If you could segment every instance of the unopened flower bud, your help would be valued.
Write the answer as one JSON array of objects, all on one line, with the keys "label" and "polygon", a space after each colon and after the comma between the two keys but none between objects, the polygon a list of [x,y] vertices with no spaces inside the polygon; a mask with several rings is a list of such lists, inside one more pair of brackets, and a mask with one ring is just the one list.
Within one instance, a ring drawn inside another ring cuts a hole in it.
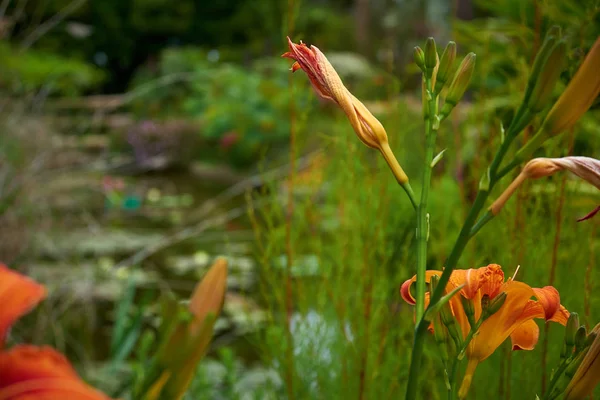
[{"label": "unopened flower bud", "polygon": [[456,42],[450,41],[447,45],[444,51],[440,60],[439,65],[438,71],[436,76],[435,93],[439,93],[443,88],[449,79],[453,70],[453,66],[456,56]]},{"label": "unopened flower bud", "polygon": [[536,77],[534,86],[530,97],[527,104],[528,109],[533,113],[539,112],[550,102],[552,93],[563,69],[566,59],[567,47],[565,41],[560,41],[552,47],[543,64],[539,73]]},{"label": "unopened flower bud", "polygon": [[457,70],[456,73],[447,93],[444,104],[440,113],[440,118],[442,119],[446,118],[463,96],[468,86],[474,71],[476,56],[474,53],[469,53],[463,60]]},{"label": "unopened flower bud", "polygon": [[467,298],[461,297],[461,299],[464,311],[468,321],[472,329],[476,326],[474,305],[472,300]]},{"label": "unopened flower bud", "polygon": [[505,292],[502,292],[499,294],[490,301],[488,307],[483,311],[484,315],[483,318],[485,319],[499,311],[506,301],[507,295]]},{"label": "unopened flower bud", "polygon": [[438,58],[435,40],[433,37],[429,37],[426,42],[425,46],[424,57],[425,64],[427,76],[430,78],[432,75],[433,70],[437,65]]},{"label": "unopened flower bud", "polygon": [[456,322],[451,310],[450,305],[447,303],[440,308],[440,318],[443,324],[446,328],[450,336],[453,340],[456,346],[456,348],[460,348],[462,341],[462,339],[458,330]]},{"label": "unopened flower bud", "polygon": [[419,68],[420,68],[424,73],[426,68],[425,65],[425,55],[423,50],[418,46],[417,45],[414,49],[413,55],[414,61]]},{"label": "unopened flower bud", "polygon": [[571,312],[566,326],[565,333],[565,344],[567,347],[567,356],[570,352],[569,349],[573,350],[572,349],[575,345],[575,336],[577,331],[579,327],[579,318],[577,313]]},{"label": "unopened flower bud", "polygon": [[600,333],[600,324],[597,324],[588,337],[593,336],[593,340],[587,351],[581,353],[573,363],[566,370],[577,368],[573,375],[570,371],[565,372],[565,376],[569,372],[569,374],[572,378],[565,391],[565,400],[581,400],[586,398],[592,393],[594,389],[600,382],[600,336],[597,335]]},{"label": "unopened flower bud", "polygon": [[434,336],[435,340],[438,345],[439,353],[441,359],[445,366],[449,358],[448,354],[447,337],[448,339],[447,332],[445,326],[441,323],[441,319],[439,315],[434,319]]},{"label": "unopened flower bud", "polygon": [[584,326],[580,326],[577,330],[575,334],[574,341],[575,347],[577,352],[581,351],[584,347],[587,336],[586,328]]}]

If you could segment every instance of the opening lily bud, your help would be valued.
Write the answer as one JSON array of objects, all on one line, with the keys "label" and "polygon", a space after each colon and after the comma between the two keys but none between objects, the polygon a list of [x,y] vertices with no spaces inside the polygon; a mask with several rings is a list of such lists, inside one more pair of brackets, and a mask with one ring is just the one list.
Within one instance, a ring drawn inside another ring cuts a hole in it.
[{"label": "opening lily bud", "polygon": [[447,117],[463,96],[468,86],[474,71],[476,57],[475,53],[470,53],[465,56],[460,65],[449,88],[440,114],[440,118],[443,119]]},{"label": "opening lily bud", "polygon": [[292,72],[301,69],[305,71],[313,87],[318,95],[324,99],[335,102],[345,113],[358,137],[363,143],[369,147],[377,149],[381,152],[400,185],[408,183],[408,178],[395,157],[389,145],[387,134],[383,126],[371,113],[366,106],[348,91],[338,74],[322,52],[315,46],[308,47],[304,43],[294,44],[288,36],[289,52],[284,53],[282,57],[293,59]]}]

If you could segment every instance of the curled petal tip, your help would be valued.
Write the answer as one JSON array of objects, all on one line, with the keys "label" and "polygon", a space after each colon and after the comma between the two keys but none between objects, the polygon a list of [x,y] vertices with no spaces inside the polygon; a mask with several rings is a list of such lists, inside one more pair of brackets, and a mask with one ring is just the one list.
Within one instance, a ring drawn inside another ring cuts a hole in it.
[{"label": "curled petal tip", "polygon": [[578,219],[577,222],[581,222],[590,219],[600,212],[600,205],[583,217]]}]

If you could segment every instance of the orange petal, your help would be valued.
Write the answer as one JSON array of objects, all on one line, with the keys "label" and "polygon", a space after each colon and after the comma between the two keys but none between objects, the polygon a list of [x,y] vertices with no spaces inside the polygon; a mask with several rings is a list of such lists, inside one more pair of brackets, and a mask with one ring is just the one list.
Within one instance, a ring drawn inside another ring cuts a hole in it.
[{"label": "orange petal", "polygon": [[561,325],[566,326],[568,320],[570,315],[570,313],[564,306],[560,305],[559,309],[549,321],[560,323]]},{"label": "orange petal", "polygon": [[29,311],[46,296],[45,288],[31,279],[12,270],[0,263],[0,349],[4,348],[4,342],[7,332],[14,323],[18,319]]},{"label": "orange petal", "polygon": [[[416,275],[410,279],[406,280],[402,285],[400,291],[402,298],[408,303],[412,305],[416,304],[416,299],[412,295],[410,291],[412,284],[417,280]],[[429,283],[432,276],[440,276],[442,273],[442,271],[434,270],[426,270],[426,282]]]},{"label": "orange petal", "polygon": [[107,396],[87,385],[82,381],[63,355],[48,347],[38,347],[27,345],[16,346],[5,352],[0,352],[0,399],[8,400],[42,399],[101,400],[108,400]]},{"label": "orange petal", "polygon": [[544,312],[544,318],[547,320],[551,319],[560,308],[560,296],[558,292],[553,286],[547,286],[543,288],[533,288],[536,297],[543,308]]},{"label": "orange petal", "polygon": [[482,324],[479,330],[479,334],[475,337],[469,346],[467,352],[467,356],[481,361],[490,356],[508,337],[519,325],[527,320],[522,318],[522,314],[530,299],[534,294],[532,288],[524,283],[510,280],[502,286],[501,291],[506,293],[507,297],[502,307]]},{"label": "orange petal", "polygon": [[516,327],[510,336],[513,350],[533,350],[538,341],[539,337],[539,328],[534,320],[529,320]]},{"label": "orange petal", "polygon": [[499,290],[504,281],[504,275],[500,266],[496,264],[491,264],[485,267],[475,269],[459,270],[454,270],[450,279],[451,284],[457,287],[463,284],[466,286],[461,290],[461,294],[468,299],[473,299],[481,288],[481,295],[486,294],[492,298],[496,296],[499,292]]}]

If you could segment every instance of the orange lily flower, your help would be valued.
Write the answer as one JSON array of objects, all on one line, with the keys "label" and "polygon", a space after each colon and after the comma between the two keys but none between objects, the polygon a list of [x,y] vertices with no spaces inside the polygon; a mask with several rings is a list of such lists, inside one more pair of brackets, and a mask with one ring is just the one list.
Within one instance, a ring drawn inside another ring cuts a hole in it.
[{"label": "orange lily flower", "polygon": [[0,350],[4,347],[5,339],[10,328],[20,317],[28,312],[47,295],[43,286],[24,276],[17,273],[0,263]]},{"label": "orange lily flower", "polygon": [[38,347],[27,345],[19,345],[7,350],[3,349],[6,335],[13,323],[20,317],[26,313],[44,298],[46,294],[45,287],[1,264],[0,265],[0,400],[48,400],[61,399],[84,400],[108,400],[108,397],[85,384],[78,376],[65,357],[49,347]]},{"label": "orange lily flower", "polygon": [[[505,282],[503,271],[499,265],[491,264],[483,268],[453,271],[445,292],[447,293],[464,284],[459,293],[450,300],[450,307],[462,333],[463,339],[467,337],[471,329],[461,301],[460,296],[472,301],[476,322],[482,314],[482,297],[487,296],[491,301],[501,293],[506,293],[506,299],[499,309],[482,323],[478,331],[466,348],[468,364],[463,383],[459,391],[459,398],[466,396],[475,370],[478,364],[489,356],[510,336],[513,350],[533,350],[539,338],[539,328],[533,319],[541,318],[566,325],[569,315],[568,311],[561,305],[558,291],[553,287],[533,288],[524,283],[509,279]],[[417,280],[415,276],[402,284],[401,293],[404,300],[411,304],[415,304],[415,300],[410,291],[412,284]],[[434,275],[440,276],[443,271],[427,271],[426,278],[428,283]],[[426,300],[430,297],[426,293]]]},{"label": "orange lily flower", "polygon": [[321,98],[335,102],[346,114],[359,139],[367,146],[380,151],[394,174],[398,182],[403,184],[408,182],[408,178],[395,157],[389,145],[387,134],[384,127],[372,114],[363,103],[354,96],[344,85],[338,74],[326,57],[316,46],[307,47],[304,43],[294,44],[288,36],[289,52],[284,53],[282,57],[289,58],[294,60],[291,70],[295,73],[299,68],[305,71],[315,91]]}]

